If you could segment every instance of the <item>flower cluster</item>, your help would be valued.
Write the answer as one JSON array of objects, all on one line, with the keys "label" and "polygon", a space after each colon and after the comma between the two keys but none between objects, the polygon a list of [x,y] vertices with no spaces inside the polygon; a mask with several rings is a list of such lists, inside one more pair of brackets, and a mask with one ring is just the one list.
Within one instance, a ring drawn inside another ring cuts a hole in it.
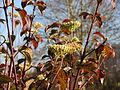
[{"label": "flower cluster", "polygon": [[76,28],[80,27],[81,23],[78,21],[71,21],[69,22],[65,22],[61,24],[61,31],[64,32],[71,32],[72,34],[73,30],[74,32]]}]

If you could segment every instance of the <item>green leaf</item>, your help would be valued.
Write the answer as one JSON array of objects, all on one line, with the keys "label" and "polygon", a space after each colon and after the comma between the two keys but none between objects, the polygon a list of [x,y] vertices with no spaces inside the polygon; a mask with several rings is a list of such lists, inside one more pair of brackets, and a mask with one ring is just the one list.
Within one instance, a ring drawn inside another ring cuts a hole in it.
[{"label": "green leaf", "polygon": [[2,75],[0,73],[0,84],[8,83],[13,81],[12,78],[8,77],[10,76]]}]

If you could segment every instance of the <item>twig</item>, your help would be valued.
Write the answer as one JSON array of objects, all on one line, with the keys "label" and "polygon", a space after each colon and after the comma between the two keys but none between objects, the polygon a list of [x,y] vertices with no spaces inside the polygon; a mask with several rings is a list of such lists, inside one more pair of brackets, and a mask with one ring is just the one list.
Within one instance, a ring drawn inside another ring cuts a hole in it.
[{"label": "twig", "polygon": [[53,84],[56,79],[56,78],[58,75],[62,67],[63,63],[64,56],[63,55],[60,66],[56,74],[48,87],[48,89],[46,90],[50,90],[50,88],[51,88]]},{"label": "twig", "polygon": [[[8,25],[9,22],[8,21],[7,12],[4,0],[3,1],[3,5],[4,9],[3,7],[4,10],[6,21],[8,33],[9,43],[10,41],[10,48],[11,56],[10,60],[11,58],[11,63],[13,63],[14,72],[15,80],[15,85],[17,90],[17,81],[16,70],[14,60],[14,53],[13,48],[12,39],[10,34],[9,23]],[[11,70],[12,66],[11,64],[10,69],[9,75],[11,78],[11,76],[12,68]],[[8,89],[10,89],[10,84],[9,82]]]},{"label": "twig", "polygon": [[[91,34],[93,26],[94,20],[96,18],[93,18],[92,21],[89,32],[88,33],[87,39],[85,45],[82,56],[81,55],[81,60],[80,65],[82,63],[85,57],[86,49],[89,42],[89,41]],[[80,68],[77,73],[77,76],[76,76],[73,88],[73,90],[75,90],[77,85],[78,80],[80,71]],[[97,6],[95,12],[95,16],[97,14],[98,8],[99,7],[99,3],[97,3]]]}]

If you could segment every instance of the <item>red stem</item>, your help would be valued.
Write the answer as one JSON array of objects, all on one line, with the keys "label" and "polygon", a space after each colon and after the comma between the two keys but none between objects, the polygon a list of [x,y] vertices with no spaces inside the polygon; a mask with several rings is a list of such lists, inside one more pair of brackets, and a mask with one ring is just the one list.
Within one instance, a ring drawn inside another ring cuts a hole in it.
[{"label": "red stem", "polygon": [[[15,79],[15,85],[17,90],[17,81],[16,70],[14,60],[14,53],[13,49],[12,38],[11,38],[9,26],[8,21],[7,12],[4,0],[3,1],[3,5],[4,9],[3,7],[4,10],[6,21],[8,33],[9,43],[10,41],[10,48],[11,56],[10,60],[11,58],[11,63],[14,63],[13,64],[14,73]],[[11,78],[11,76],[12,68],[11,70],[12,66],[12,64],[10,66],[10,72],[9,73]],[[9,82],[8,89],[10,89],[10,84]]]},{"label": "red stem", "polygon": [[[89,32],[88,33],[88,34],[85,46],[83,52],[82,57],[81,55],[81,60],[80,65],[82,63],[85,57],[86,49],[89,42],[89,41],[92,31],[94,20],[96,18],[93,18],[92,21]],[[77,85],[78,80],[80,71],[80,69],[79,69],[76,76],[73,88],[73,90],[75,90]],[[96,15],[98,10],[99,4],[98,2],[97,5],[95,12],[95,16]]]}]

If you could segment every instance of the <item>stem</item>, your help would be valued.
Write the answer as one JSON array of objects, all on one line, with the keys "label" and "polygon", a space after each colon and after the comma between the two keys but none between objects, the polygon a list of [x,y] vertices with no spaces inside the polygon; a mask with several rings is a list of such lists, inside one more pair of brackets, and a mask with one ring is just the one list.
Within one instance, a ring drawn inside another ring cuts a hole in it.
[{"label": "stem", "polygon": [[[12,41],[10,33],[9,25],[8,21],[7,12],[4,0],[3,1],[3,5],[4,9],[3,7],[4,10],[6,21],[8,33],[8,36],[10,44],[10,48],[11,58],[10,57],[11,63],[13,63],[14,72],[15,80],[15,85],[17,90],[17,83],[16,70],[14,60],[14,54]],[[10,78],[11,76],[12,68],[11,70],[12,66],[11,64],[10,69],[10,73],[9,71]],[[9,82],[8,89],[10,89],[10,84]]]},{"label": "stem", "polygon": [[[33,10],[31,21],[30,27],[29,36],[28,36],[30,39],[31,35],[31,31],[33,20],[36,7],[36,5],[34,5]],[[22,73],[22,81],[24,81],[23,78],[24,80],[25,71],[26,73],[25,69],[26,63],[26,59],[24,62],[24,65]],[[23,45],[27,44],[28,47],[30,41],[29,40]],[[19,53],[17,52],[15,55],[17,55]],[[36,0],[33,1],[36,2]],[[22,86],[22,88],[23,88],[23,87]]]},{"label": "stem", "polygon": [[[12,35],[14,35],[14,8],[12,6]],[[12,0],[13,5],[14,4],[14,0]]]},{"label": "stem", "polygon": [[61,63],[59,68],[56,74],[50,84],[47,90],[51,90],[50,89],[52,86],[58,75],[62,67],[64,57],[62,57]]},{"label": "stem", "polygon": [[[82,63],[85,57],[86,49],[89,42],[89,41],[92,31],[94,20],[96,18],[93,18],[92,21],[89,32],[88,33],[87,39],[85,45],[82,56],[81,55],[81,60],[80,65]],[[78,80],[80,71],[80,69],[79,69],[76,76],[73,88],[73,90],[75,90],[77,85]],[[98,2],[97,4],[95,12],[95,16],[96,15],[98,10],[99,4]]]}]

